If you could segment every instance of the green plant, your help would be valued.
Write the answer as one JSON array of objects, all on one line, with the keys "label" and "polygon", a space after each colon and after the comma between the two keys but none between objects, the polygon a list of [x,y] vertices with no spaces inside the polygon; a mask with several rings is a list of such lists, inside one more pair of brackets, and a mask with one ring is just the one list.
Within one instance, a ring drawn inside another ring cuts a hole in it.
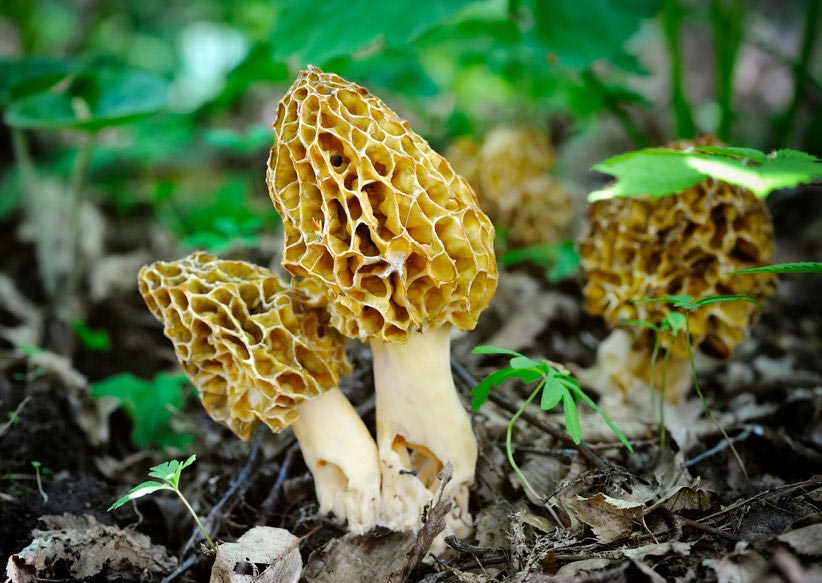
[{"label": "green plant", "polygon": [[104,330],[99,330],[93,329],[83,322],[79,320],[72,320],[68,323],[84,348],[91,351],[106,351],[110,349],[111,342],[108,333]]},{"label": "green plant", "polygon": [[[120,68],[85,66],[69,61],[41,59],[21,59],[13,61],[0,59],[0,70],[4,79],[0,84],[0,105],[4,110],[4,121],[11,129],[12,143],[25,196],[26,209],[35,226],[38,268],[50,301],[59,320],[67,327],[74,314],[74,300],[83,266],[77,262],[81,207],[85,194],[85,183],[100,130],[133,122],[154,114],[166,107],[165,83],[154,75],[139,71]],[[26,131],[77,132],[78,146],[68,181],[68,196],[51,196],[39,176],[32,157]],[[64,354],[68,350],[65,339],[59,338],[55,348]]]},{"label": "green plant", "polygon": [[572,241],[512,249],[505,252],[500,259],[501,263],[506,266],[522,262],[531,262],[546,269],[546,277],[549,281],[554,282],[573,277],[579,272],[580,264],[579,256]]},{"label": "green plant", "polygon": [[42,482],[41,471],[42,469],[42,473],[47,473],[47,469],[42,466],[41,462],[37,461],[32,461],[31,464],[35,471],[37,487],[40,494],[43,500],[44,505],[48,503],[49,497],[44,490]]},{"label": "green plant", "polygon": [[136,446],[142,448],[154,445],[162,449],[174,448],[182,451],[193,440],[192,435],[177,433],[168,426],[174,412],[182,409],[191,392],[187,377],[181,373],[174,374],[160,373],[150,380],[141,379],[129,373],[122,373],[94,383],[91,392],[93,398],[114,397],[133,422],[131,437],[132,443]]},{"label": "green plant", "polygon": [[508,367],[492,372],[475,387],[471,390],[473,411],[477,412],[487,399],[491,389],[512,378],[518,378],[527,383],[537,383],[537,385],[511,419],[507,427],[506,438],[506,452],[509,463],[528,491],[537,499],[541,498],[536,492],[518,466],[513,456],[512,435],[514,425],[531,402],[540,394],[540,408],[546,411],[550,410],[562,403],[566,430],[576,445],[581,442],[581,428],[576,401],[581,400],[602,416],[603,420],[629,451],[633,451],[630,442],[601,408],[588,396],[582,390],[579,382],[569,374],[544,361],[536,361],[514,351],[484,345],[473,348],[472,353],[490,355],[506,355],[511,356]]},{"label": "green plant", "polygon": [[727,273],[729,275],[736,275],[766,273],[784,274],[797,273],[822,273],[822,262],[794,262],[787,263],[767,265],[755,268],[745,269],[732,271]]},{"label": "green plant", "polygon": [[588,198],[590,202],[615,197],[646,196],[660,197],[673,194],[690,187],[710,177],[749,189],[759,198],[764,198],[774,190],[798,185],[822,179],[822,160],[810,154],[790,149],[783,149],[767,154],[751,148],[706,146],[682,150],[674,150],[663,148],[648,148],[625,153],[596,164],[592,169],[616,177],[616,181],[604,189],[591,193]]},{"label": "green plant", "polygon": [[179,488],[179,483],[182,471],[196,460],[196,455],[192,455],[183,462],[174,460],[152,467],[147,475],[160,481],[152,480],[146,481],[132,488],[127,494],[116,501],[109,507],[108,511],[114,510],[130,501],[161,490],[169,490],[175,492],[194,519],[197,526],[202,533],[211,550],[216,551],[216,546],[197,515]]},{"label": "green plant", "polygon": [[[742,469],[745,473],[745,467],[729,436],[714,415],[699,385],[696,370],[689,326],[689,315],[691,311],[710,304],[735,301],[745,301],[759,306],[763,305],[748,295],[742,294],[714,295],[698,299],[686,294],[680,295],[671,295],[660,298],[643,298],[631,300],[635,303],[668,303],[672,308],[682,310],[681,312],[668,312],[660,323],[656,324],[643,320],[630,320],[623,323],[627,325],[634,325],[647,327],[657,332],[652,359],[651,370],[653,370],[659,350],[661,334],[669,330],[673,337],[681,331],[685,333],[685,340],[693,385],[703,405],[707,415],[716,426],[727,441]],[[661,417],[660,424],[660,437],[661,443],[664,435],[664,378],[665,368],[670,351],[666,351],[666,360],[663,364],[663,377],[661,383],[661,390],[663,398],[660,404]]]}]

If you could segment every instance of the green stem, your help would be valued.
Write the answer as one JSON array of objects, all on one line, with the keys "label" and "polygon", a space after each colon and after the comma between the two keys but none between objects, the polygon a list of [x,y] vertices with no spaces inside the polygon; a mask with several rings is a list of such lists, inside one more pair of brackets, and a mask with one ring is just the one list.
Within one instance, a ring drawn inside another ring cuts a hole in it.
[{"label": "green stem", "polygon": [[686,316],[685,325],[686,342],[693,384],[695,389],[701,401],[708,416],[718,429],[729,446],[740,466],[747,480],[749,478],[748,473],[742,460],[732,441],[722,426],[715,417],[704,396],[698,383],[689,328],[689,324],[688,311],[684,312]]},{"label": "green stem", "polygon": [[683,61],[680,45],[680,38],[681,19],[683,10],[678,0],[665,0],[661,13],[662,26],[670,60],[670,77],[672,96],[672,102],[675,119],[675,132],[677,138],[691,138],[695,133],[695,126],[691,109],[684,87]]},{"label": "green stem", "polygon": [[738,52],[743,37],[745,18],[747,11],[748,4],[747,0],[712,0],[710,7],[715,59],[716,91],[716,97],[720,112],[720,117],[717,134],[721,140],[728,142],[731,138],[731,130],[734,119],[733,99],[734,75]]},{"label": "green stem", "polygon": [[216,552],[217,548],[196,513],[190,505],[187,500],[178,488],[174,488],[174,490],[194,519],[197,526],[204,536],[210,549]]},{"label": "green stem", "polygon": [[77,155],[72,169],[70,190],[71,196],[67,243],[70,255],[70,265],[67,275],[67,286],[66,293],[58,295],[58,314],[64,322],[72,318],[73,304],[77,292],[79,277],[79,236],[81,211],[84,198],[84,184],[88,171],[90,161],[96,142],[96,134],[92,133],[87,136],[82,147]]},{"label": "green stem", "polygon": [[53,237],[48,219],[49,208],[42,199],[41,191],[27,140],[24,131],[18,127],[12,127],[11,132],[13,148],[22,179],[25,202],[28,215],[34,223],[36,234],[35,247],[39,272],[48,297],[52,302],[56,295],[56,276],[54,269],[51,250]]},{"label": "green stem", "polygon": [[785,111],[774,120],[772,144],[776,146],[784,146],[790,137],[797,112],[804,92],[810,81],[809,66],[817,36],[822,10],[822,0],[806,0],[805,10],[803,38],[800,50],[799,59],[793,66],[794,84],[794,92],[790,103]]},{"label": "green stem", "polygon": [[515,460],[513,455],[512,442],[512,434],[514,425],[519,418],[528,406],[539,393],[545,384],[544,379],[536,388],[512,417],[507,427],[506,438],[506,452],[509,463],[523,484],[536,500],[541,500],[541,496],[537,493],[520,469]]}]

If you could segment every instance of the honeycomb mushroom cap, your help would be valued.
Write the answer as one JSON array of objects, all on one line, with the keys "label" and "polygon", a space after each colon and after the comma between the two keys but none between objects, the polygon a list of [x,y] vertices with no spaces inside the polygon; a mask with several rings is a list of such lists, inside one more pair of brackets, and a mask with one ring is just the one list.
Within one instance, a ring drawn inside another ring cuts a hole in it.
[{"label": "honeycomb mushroom cap", "polygon": [[395,342],[405,342],[412,331],[438,328],[449,323],[460,329],[474,328],[480,312],[487,307],[497,284],[497,271],[493,249],[493,225],[480,209],[468,182],[454,172],[449,163],[408,127],[408,123],[366,89],[313,67],[303,71],[278,106],[275,123],[276,139],[269,161],[268,180],[270,196],[284,223],[284,267],[297,276],[321,280],[328,294],[332,325],[347,336]]},{"label": "honeycomb mushroom cap", "polygon": [[[723,274],[730,271],[764,265],[771,262],[773,251],[773,227],[767,207],[749,191],[721,181],[708,179],[675,195],[659,198],[645,197],[607,199],[589,205],[590,232],[580,245],[581,262],[587,277],[584,293],[586,309],[592,314],[603,315],[612,327],[625,320],[640,319],[659,324],[671,308],[668,304],[637,302],[633,300],[671,295],[690,295],[697,299],[713,295],[746,294],[761,302],[771,296],[775,289],[775,276],[768,274],[737,276]],[[746,335],[759,307],[746,301],[731,301],[712,304],[689,312],[689,327],[692,343],[711,355],[726,359]],[[662,337],[662,345],[669,348],[675,357],[686,358],[688,353],[684,335],[680,333],[672,344],[669,336]],[[653,342],[652,331],[643,329],[640,339],[645,345]],[[677,142],[674,147],[682,149],[695,143]],[[695,145],[704,145],[715,142],[704,139]]]},{"label": "honeycomb mushroom cap", "polygon": [[476,193],[480,204],[494,223],[507,229],[509,243],[514,246],[527,246],[558,242],[566,236],[574,215],[572,200],[564,188],[548,174],[554,163],[554,153],[547,134],[532,127],[516,127],[502,126],[491,130],[481,144],[467,138],[460,138],[452,143],[446,154],[456,170],[468,179]]},{"label": "honeycomb mushroom cap", "polygon": [[554,153],[547,133],[533,127],[519,126],[499,126],[490,131],[484,138],[479,154],[479,189],[485,199],[494,204],[505,206],[511,190],[516,189],[532,178],[547,174],[554,165]]},{"label": "honeycomb mushroom cap", "polygon": [[300,290],[285,285],[272,271],[241,261],[220,260],[208,253],[197,252],[181,260],[170,262],[156,262],[140,269],[139,289],[150,310],[164,325],[164,333],[172,342],[179,361],[199,393],[202,403],[212,419],[226,426],[243,439],[248,439],[254,426],[262,422],[274,432],[279,432],[297,419],[296,406],[338,385],[339,377],[351,370],[344,353],[343,337],[327,326],[327,313]]}]

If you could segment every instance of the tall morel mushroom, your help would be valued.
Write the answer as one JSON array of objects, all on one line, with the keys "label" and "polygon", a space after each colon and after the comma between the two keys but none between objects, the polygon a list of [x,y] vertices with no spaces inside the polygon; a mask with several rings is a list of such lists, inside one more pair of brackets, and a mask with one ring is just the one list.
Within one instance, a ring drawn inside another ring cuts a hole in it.
[{"label": "tall morel mushroom", "polygon": [[296,276],[318,280],[326,288],[332,325],[347,336],[370,342],[373,351],[376,398],[377,438],[382,470],[382,522],[391,529],[418,529],[422,510],[439,487],[438,470],[450,462],[454,476],[444,492],[457,501],[447,529],[460,535],[469,532],[468,489],[474,478],[477,448],[468,416],[456,392],[450,368],[450,330],[474,328],[480,312],[487,307],[496,288],[497,271],[493,249],[493,226],[479,208],[469,184],[392,110],[364,88],[312,67],[302,73],[278,105],[275,123],[276,139],[269,162],[268,181],[270,196],[284,223],[284,267]]},{"label": "tall morel mushroom", "polygon": [[377,524],[380,476],[376,446],[364,424],[338,387],[339,377],[351,370],[344,353],[344,338],[328,326],[328,314],[312,294],[285,285],[272,271],[245,262],[221,260],[207,253],[199,252],[175,262],[156,262],[140,270],[139,289],[151,312],[164,324],[164,332],[172,342],[181,365],[197,389],[205,409],[214,420],[226,426],[244,440],[248,439],[254,426],[263,423],[276,433],[291,425],[300,444],[306,463],[313,475],[321,513],[333,512],[339,519],[347,520],[350,531],[364,532]]},{"label": "tall morel mushroom", "polygon": [[[668,197],[618,198],[595,202],[589,206],[590,231],[580,246],[580,256],[587,280],[584,290],[586,308],[591,314],[602,315],[613,328],[628,320],[641,319],[658,325],[671,308],[668,304],[632,301],[674,295],[689,295],[697,299],[713,295],[746,294],[759,301],[767,299],[775,290],[775,276],[768,274],[740,277],[725,274],[729,271],[759,266],[771,262],[773,250],[773,228],[767,207],[748,190],[714,179],[707,180]],[[691,343],[710,356],[726,359],[746,335],[759,307],[743,300],[711,304],[689,313]],[[668,393],[670,400],[678,400],[689,385],[689,369],[681,362],[689,356],[683,333],[674,339],[665,333],[660,345],[671,352],[674,378],[667,381],[675,389]],[[652,331],[642,328],[638,345],[639,354],[649,354],[653,340]],[[675,149],[716,144],[710,136],[692,142],[677,142],[668,146]],[[639,359],[634,352],[631,366],[637,372],[639,360],[645,362],[645,378],[649,376],[647,356]]]}]

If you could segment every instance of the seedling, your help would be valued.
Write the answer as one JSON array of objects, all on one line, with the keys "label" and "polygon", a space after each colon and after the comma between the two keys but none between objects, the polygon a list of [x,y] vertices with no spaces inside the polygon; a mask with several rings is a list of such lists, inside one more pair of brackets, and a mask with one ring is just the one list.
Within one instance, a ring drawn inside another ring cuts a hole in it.
[{"label": "seedling", "polygon": [[792,263],[787,263],[768,265],[755,268],[746,269],[731,271],[726,274],[730,275],[755,274],[766,273],[782,274],[799,273],[822,273],[822,262],[796,262]]},{"label": "seedling", "polygon": [[42,465],[39,461],[32,461],[31,464],[35,471],[37,487],[40,494],[43,500],[44,505],[48,503],[49,497],[44,490],[42,483],[41,472],[41,468],[43,468],[43,473],[47,472],[45,467],[44,469]]},{"label": "seedling", "polygon": [[196,455],[192,455],[183,462],[172,460],[151,468],[147,476],[158,479],[144,482],[133,488],[124,496],[109,506],[108,511],[114,510],[130,501],[161,490],[169,490],[175,492],[194,519],[197,526],[204,536],[210,548],[216,552],[216,546],[197,515],[179,488],[179,482],[182,471],[196,460]]},{"label": "seedling", "polygon": [[[663,321],[658,327],[653,324],[643,320],[634,320],[625,323],[645,326],[657,330],[657,338],[652,359],[652,371],[658,351],[660,333],[667,329],[672,330],[672,336],[682,330],[685,334],[685,338],[693,385],[705,409],[707,415],[719,430],[728,443],[743,471],[747,475],[744,465],[729,436],[715,417],[702,392],[698,382],[689,327],[689,312],[704,306],[716,303],[735,301],[745,301],[761,307],[762,304],[746,294],[716,295],[695,299],[689,295],[671,295],[660,298],[650,298],[631,300],[635,303],[652,303],[656,302],[670,304],[673,308],[682,310],[682,312],[669,312]],[[664,386],[664,376],[661,384]],[[666,359],[670,352],[666,352]],[[665,423],[663,418],[661,423]]]},{"label": "seedling", "polygon": [[517,352],[491,346],[477,346],[471,352],[475,354],[502,354],[511,356],[508,367],[496,371],[490,374],[471,390],[473,411],[477,412],[487,399],[491,389],[512,378],[518,378],[527,383],[538,382],[536,387],[512,417],[507,427],[506,438],[506,452],[509,463],[529,492],[537,499],[541,499],[522,472],[514,459],[512,444],[512,434],[514,425],[531,402],[541,393],[540,404],[541,409],[547,411],[553,409],[561,403],[564,410],[566,430],[576,445],[581,442],[581,426],[578,413],[577,401],[582,400],[603,417],[608,426],[629,451],[633,451],[630,442],[601,408],[588,396],[582,390],[580,384],[575,378],[544,361],[535,361]]}]

